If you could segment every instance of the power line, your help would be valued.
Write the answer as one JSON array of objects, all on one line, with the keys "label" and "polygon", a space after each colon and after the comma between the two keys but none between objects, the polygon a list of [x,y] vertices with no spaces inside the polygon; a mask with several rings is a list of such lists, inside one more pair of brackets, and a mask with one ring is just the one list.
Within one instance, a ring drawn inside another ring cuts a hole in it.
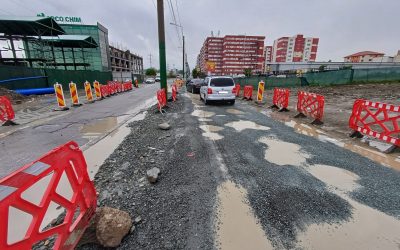
[{"label": "power line", "polygon": [[175,26],[178,38],[178,41],[181,41],[182,39],[180,35],[176,18],[174,8],[172,2],[172,0],[170,0],[168,1],[169,5],[168,5],[170,9],[171,15],[173,19],[173,23],[176,24],[173,26]]},{"label": "power line", "polygon": [[177,0],[175,0],[176,7],[178,19],[179,20],[179,24],[182,28],[182,25],[180,17],[178,5]]}]

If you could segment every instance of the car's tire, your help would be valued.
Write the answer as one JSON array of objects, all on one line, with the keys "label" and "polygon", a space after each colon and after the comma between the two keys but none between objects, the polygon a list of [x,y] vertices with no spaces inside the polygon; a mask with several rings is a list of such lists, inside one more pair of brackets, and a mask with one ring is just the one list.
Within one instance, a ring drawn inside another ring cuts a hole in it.
[{"label": "car's tire", "polygon": [[194,94],[194,88],[192,86],[191,93]]},{"label": "car's tire", "polygon": [[235,100],[229,102],[230,105],[234,105],[235,104]]}]

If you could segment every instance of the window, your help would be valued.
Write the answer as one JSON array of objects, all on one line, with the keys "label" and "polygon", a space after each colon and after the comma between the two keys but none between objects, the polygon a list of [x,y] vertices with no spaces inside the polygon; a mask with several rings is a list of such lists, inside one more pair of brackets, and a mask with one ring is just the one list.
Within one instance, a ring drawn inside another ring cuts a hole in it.
[{"label": "window", "polygon": [[221,87],[234,86],[234,83],[232,79],[230,78],[213,78],[212,80],[211,78],[210,86],[217,87]]}]

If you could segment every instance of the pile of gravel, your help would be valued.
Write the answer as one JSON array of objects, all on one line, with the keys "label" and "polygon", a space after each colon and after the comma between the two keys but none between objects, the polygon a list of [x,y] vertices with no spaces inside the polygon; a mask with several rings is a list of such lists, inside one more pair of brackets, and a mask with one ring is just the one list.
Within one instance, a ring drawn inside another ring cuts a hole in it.
[{"label": "pile of gravel", "polygon": [[18,104],[26,100],[30,100],[30,98],[26,96],[20,94],[12,90],[6,89],[8,88],[0,87],[0,96],[7,96],[13,104]]}]

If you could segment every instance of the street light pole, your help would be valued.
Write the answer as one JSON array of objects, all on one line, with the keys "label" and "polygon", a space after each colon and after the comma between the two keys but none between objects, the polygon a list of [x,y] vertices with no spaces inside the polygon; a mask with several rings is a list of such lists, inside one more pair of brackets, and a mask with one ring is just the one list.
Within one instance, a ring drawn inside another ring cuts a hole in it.
[{"label": "street light pole", "polygon": [[185,73],[185,38],[183,34],[183,26],[171,22],[170,24],[181,28],[182,40],[182,64],[183,62],[182,67],[182,79],[186,78],[184,77]]},{"label": "street light pole", "polygon": [[164,13],[163,0],[157,0],[157,4],[158,24],[158,29],[159,45],[159,49],[160,71],[160,88],[165,90],[166,95],[167,97],[167,84],[166,65],[166,61],[165,40],[165,34],[164,17]]}]

